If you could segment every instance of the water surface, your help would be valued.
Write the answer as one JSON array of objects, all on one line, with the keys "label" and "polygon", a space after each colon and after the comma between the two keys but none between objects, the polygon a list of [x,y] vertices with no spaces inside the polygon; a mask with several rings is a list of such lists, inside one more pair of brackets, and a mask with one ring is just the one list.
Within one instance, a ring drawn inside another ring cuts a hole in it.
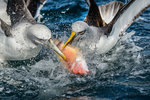
[{"label": "water surface", "polygon": [[[62,66],[54,52],[51,51],[44,47],[43,48],[37,57],[28,60],[22,61],[9,61],[8,65],[0,67],[0,99],[3,100],[60,100],[96,100],[107,99],[105,100],[117,99],[121,100],[123,99],[148,100],[150,97],[150,34],[150,9],[147,9],[130,27],[127,31],[129,32],[133,30],[136,32],[135,35],[125,41],[119,41],[115,47],[110,51],[106,54],[99,55],[95,54],[89,54],[86,59],[88,63],[89,69],[93,72],[88,75],[83,76],[71,74],[66,70]],[[65,42],[71,31],[71,24],[76,21],[83,20],[86,15],[88,11],[88,7],[84,1],[85,0],[48,0],[41,12],[43,18],[41,18],[40,22],[48,26],[52,30],[54,39],[55,37]],[[113,0],[96,0],[97,4],[105,4]],[[119,0],[125,3],[128,0]]]}]

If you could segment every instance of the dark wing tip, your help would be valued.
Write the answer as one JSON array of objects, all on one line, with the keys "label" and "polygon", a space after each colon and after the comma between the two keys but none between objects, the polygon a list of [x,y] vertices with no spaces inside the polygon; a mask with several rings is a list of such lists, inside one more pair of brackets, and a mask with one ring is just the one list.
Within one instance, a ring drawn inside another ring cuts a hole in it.
[{"label": "dark wing tip", "polygon": [[85,19],[84,21],[89,25],[92,26],[101,27],[105,25],[104,21],[102,19],[100,14],[99,9],[95,1],[93,0],[85,0],[89,6],[89,10],[88,14]]},{"label": "dark wing tip", "polygon": [[24,0],[8,0],[7,9],[8,16],[9,14],[11,19],[11,24],[13,25],[23,20],[25,20],[31,23],[35,23],[35,21],[28,9],[26,5]]},{"label": "dark wing tip", "polygon": [[89,7],[90,5],[90,1],[89,0],[85,0],[85,2],[86,2]]},{"label": "dark wing tip", "polygon": [[1,28],[4,32],[7,37],[12,36],[11,32],[10,31],[11,27],[1,19],[0,20],[1,24]]},{"label": "dark wing tip", "polygon": [[47,0],[25,0],[27,7],[32,15],[34,17],[35,17],[37,10],[38,10],[40,5],[44,5],[42,4]]}]

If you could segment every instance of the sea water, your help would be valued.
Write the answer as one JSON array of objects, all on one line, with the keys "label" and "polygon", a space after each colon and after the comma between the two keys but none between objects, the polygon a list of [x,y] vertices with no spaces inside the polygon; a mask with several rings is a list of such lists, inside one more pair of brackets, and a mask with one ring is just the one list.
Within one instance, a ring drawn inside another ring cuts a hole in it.
[{"label": "sea water", "polygon": [[[150,9],[147,9],[130,27],[127,32],[133,31],[134,29],[135,33],[132,37],[128,36],[124,39],[120,40],[112,50],[105,54],[100,54],[94,53],[86,55],[86,60],[90,70],[93,71],[88,75],[82,76],[69,73],[61,64],[56,55],[53,51],[45,47],[43,47],[41,51],[37,57],[22,61],[10,61],[6,64],[0,67],[0,100],[57,100],[100,100],[102,99],[107,100],[116,99],[120,100],[125,99],[137,99],[135,100],[148,99],[150,98],[150,36]],[[84,1],[85,0],[72,0],[74,1],[66,0],[48,0],[41,12],[42,17],[39,22],[46,25],[52,30],[53,38],[57,38],[64,42],[69,36],[71,32],[71,23],[79,20],[83,20],[86,15],[88,11],[88,7]],[[99,5],[104,4],[113,0],[95,0]],[[120,0],[123,2],[127,2],[127,0]]]}]

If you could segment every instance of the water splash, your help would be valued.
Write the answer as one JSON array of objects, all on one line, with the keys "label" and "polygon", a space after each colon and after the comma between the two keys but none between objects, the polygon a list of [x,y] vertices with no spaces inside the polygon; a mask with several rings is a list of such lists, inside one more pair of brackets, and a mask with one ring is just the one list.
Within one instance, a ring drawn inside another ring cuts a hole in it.
[{"label": "water splash", "polygon": [[[142,15],[142,17],[133,24],[128,31],[131,31],[133,28],[136,32],[135,35],[130,38],[125,38],[124,41],[120,40],[112,50],[106,54],[101,55],[97,54],[89,54],[86,58],[89,68],[93,72],[88,75],[82,76],[71,74],[61,66],[61,64],[54,53],[50,51],[43,48],[40,54],[35,58],[29,60],[23,61],[18,61],[10,62],[5,66],[2,65],[0,69],[0,99],[10,99],[21,100],[19,99],[27,100],[31,99],[34,100],[61,99],[65,98],[74,99],[78,99],[82,98],[83,100],[102,99],[111,99],[138,98],[144,99],[149,97],[150,93],[150,73],[150,69],[149,65],[150,61],[150,47],[149,43],[150,39],[148,34],[150,29],[148,24],[150,20],[148,16],[150,10],[146,10],[148,11]],[[80,7],[75,3],[80,1],[72,1],[72,4],[64,3],[61,5],[61,2],[70,2],[69,0],[65,1],[57,2],[53,0],[50,0],[51,5],[47,4],[43,10],[41,14],[45,16],[40,20],[44,23],[52,30],[54,37],[58,38],[63,41],[67,40],[68,34],[71,30],[71,23],[77,20],[83,20],[87,12],[87,6],[85,7],[86,4],[82,1],[80,2],[81,6]],[[79,7],[78,12],[74,13],[73,9]],[[98,4],[105,3],[108,1],[98,1]],[[75,14],[77,16],[72,16]],[[57,5],[54,4],[57,3]]]}]

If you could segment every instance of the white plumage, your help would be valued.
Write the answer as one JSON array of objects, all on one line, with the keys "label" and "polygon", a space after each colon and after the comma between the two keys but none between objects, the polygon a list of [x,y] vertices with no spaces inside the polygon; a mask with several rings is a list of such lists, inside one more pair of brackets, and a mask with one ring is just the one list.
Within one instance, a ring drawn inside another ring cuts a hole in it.
[{"label": "white plumage", "polygon": [[[0,30],[0,62],[1,62],[9,60],[23,60],[31,58],[37,56],[37,55],[41,49],[41,47],[44,43],[45,44],[49,47],[50,47],[55,50],[54,51],[58,53],[59,55],[64,56],[57,47],[53,43],[51,37],[51,32],[48,27],[44,26],[46,25],[38,24],[33,24],[26,20],[21,20],[23,21],[18,22],[12,26],[11,27],[11,29],[9,30],[11,34],[11,36],[7,36],[6,37],[5,32],[1,27]],[[7,4],[4,0],[0,0],[0,16],[1,20],[3,20],[6,24],[11,25],[11,23],[10,16],[9,17],[6,11],[7,8]],[[16,13],[18,12],[13,12]]]},{"label": "white plumage", "polygon": [[105,5],[103,5],[98,7],[95,2],[94,0],[85,0],[89,6],[89,10],[88,14],[85,19],[83,23],[83,21],[78,21],[72,24],[72,33],[70,37],[67,42],[66,42],[64,47],[68,44],[73,42],[82,49],[85,50],[95,50],[100,54],[108,52],[108,51],[114,47],[120,38],[124,35],[126,35],[125,32],[126,30],[134,21],[144,10],[150,6],[150,0],[131,0],[126,4],[124,5],[123,3],[116,1],[111,2]]}]

